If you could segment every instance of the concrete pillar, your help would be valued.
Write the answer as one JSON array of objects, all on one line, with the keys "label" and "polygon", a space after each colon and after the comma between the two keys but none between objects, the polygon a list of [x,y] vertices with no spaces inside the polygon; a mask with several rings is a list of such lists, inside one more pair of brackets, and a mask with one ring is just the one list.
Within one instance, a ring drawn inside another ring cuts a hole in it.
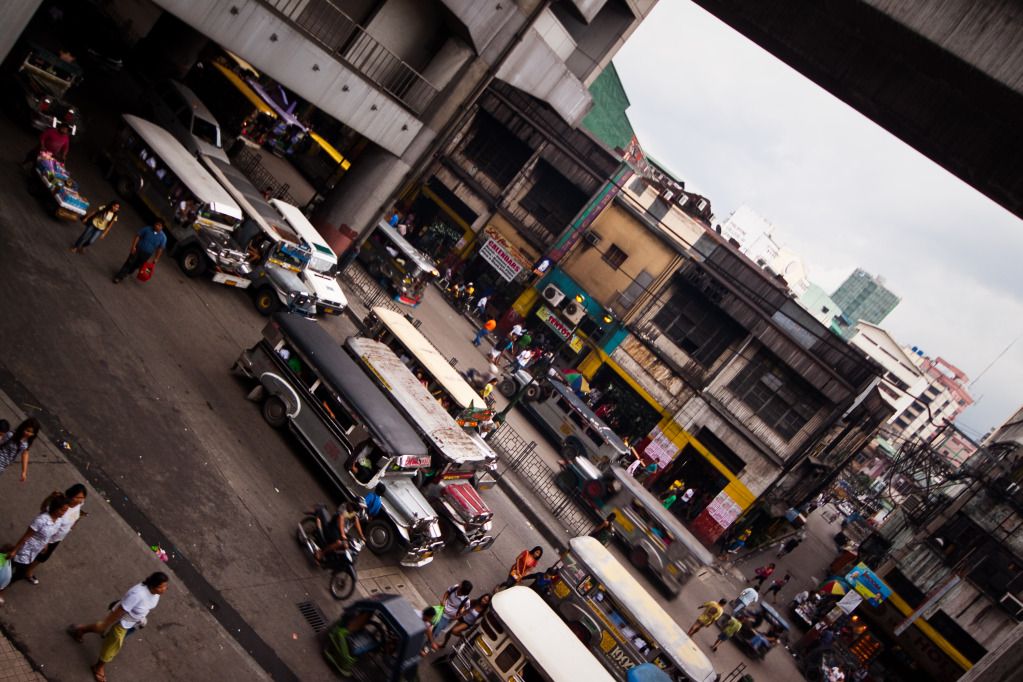
[{"label": "concrete pillar", "polygon": [[140,44],[142,57],[147,65],[147,69],[151,75],[181,80],[198,60],[201,52],[210,41],[207,37],[173,15],[165,12],[156,22]]},{"label": "concrete pillar", "polygon": [[7,57],[25,28],[43,0],[8,0],[3,7],[3,21],[0,21],[0,63]]},{"label": "concrete pillar", "polygon": [[343,179],[325,198],[315,212],[312,221],[321,234],[329,241],[343,224],[349,225],[358,235],[364,234],[388,206],[409,168],[406,162],[377,146],[370,146],[358,158]]}]

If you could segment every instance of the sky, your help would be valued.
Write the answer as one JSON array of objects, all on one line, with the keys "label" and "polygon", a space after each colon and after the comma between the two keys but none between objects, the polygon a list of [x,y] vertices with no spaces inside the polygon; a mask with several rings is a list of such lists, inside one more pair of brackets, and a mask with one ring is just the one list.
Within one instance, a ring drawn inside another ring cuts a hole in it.
[{"label": "sky", "polygon": [[[1023,222],[700,8],[686,0],[662,0],[614,58],[631,104],[628,114],[643,148],[685,180],[687,188],[710,198],[718,223],[745,204],[775,225],[776,240],[802,255],[810,279],[831,293],[857,266],[882,276],[902,301],[882,324],[903,345],[920,347],[931,357],[943,357],[975,380],[1023,331]],[[976,437],[1002,422],[1023,403],[1023,342],[1022,338],[969,389],[977,402],[956,423]]]}]

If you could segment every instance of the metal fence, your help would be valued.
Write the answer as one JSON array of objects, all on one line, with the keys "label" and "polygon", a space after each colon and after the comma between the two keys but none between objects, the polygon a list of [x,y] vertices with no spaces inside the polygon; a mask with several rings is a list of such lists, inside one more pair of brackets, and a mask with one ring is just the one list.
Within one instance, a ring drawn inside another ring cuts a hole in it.
[{"label": "metal fence", "polygon": [[415,113],[421,115],[438,93],[437,89],[412,67],[392,52],[361,27],[340,8],[329,0],[263,0],[307,36],[340,60],[348,64]]},{"label": "metal fence", "polygon": [[528,485],[554,516],[575,536],[587,534],[593,523],[580,508],[571,495],[559,488],[556,481],[556,473],[535,451],[536,443],[525,439],[506,422],[486,441],[498,453],[507,467],[514,471],[520,480]]},{"label": "metal fence", "polygon": [[357,296],[362,304],[369,310],[377,306],[381,306],[398,313],[404,315],[405,311],[393,302],[391,294],[363,269],[359,265],[352,263],[341,272],[340,277],[349,290]]},{"label": "metal fence", "polygon": [[279,182],[262,164],[261,156],[258,151],[242,146],[232,160],[232,164],[238,168],[252,183],[256,188],[267,192],[267,198],[276,198],[297,207],[298,203],[289,191],[290,187],[288,183]]}]

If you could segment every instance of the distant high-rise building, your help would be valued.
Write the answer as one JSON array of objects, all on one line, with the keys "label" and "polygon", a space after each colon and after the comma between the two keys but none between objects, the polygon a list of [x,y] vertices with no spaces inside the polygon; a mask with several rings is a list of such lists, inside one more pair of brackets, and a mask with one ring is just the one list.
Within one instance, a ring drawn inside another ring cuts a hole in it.
[{"label": "distant high-rise building", "polygon": [[[883,277],[872,275],[858,267],[838,288],[831,297],[848,320],[853,323],[859,320],[878,325],[897,305],[901,298],[886,288]],[[850,327],[848,331],[853,331],[855,327]]]}]

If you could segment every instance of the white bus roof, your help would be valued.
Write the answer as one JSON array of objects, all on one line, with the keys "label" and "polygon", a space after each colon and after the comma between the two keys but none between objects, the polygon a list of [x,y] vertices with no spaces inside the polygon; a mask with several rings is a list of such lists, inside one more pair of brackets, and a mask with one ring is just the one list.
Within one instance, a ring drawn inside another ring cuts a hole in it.
[{"label": "white bus roof", "polygon": [[376,377],[384,390],[392,396],[396,404],[431,442],[450,460],[458,464],[485,462],[489,457],[454,420],[405,365],[392,350],[382,343],[363,337],[349,337],[345,343],[348,347]]},{"label": "white bus roof", "polygon": [[201,154],[200,159],[212,175],[234,199],[245,214],[257,224],[264,231],[297,245],[299,241],[299,236],[281,225],[280,217],[264,199],[262,195],[241,171],[223,160]]},{"label": "white bus roof", "polygon": [[492,599],[492,609],[522,653],[532,661],[532,666],[552,682],[613,682],[613,678],[588,649],[534,590],[524,586],[515,586],[495,594]]},{"label": "white bus roof", "polygon": [[615,478],[634,496],[642,500],[644,509],[679,542],[701,563],[708,566],[714,563],[714,557],[703,545],[681,522],[678,518],[665,509],[661,501],[630,474],[620,467],[612,466],[610,470]]},{"label": "white bus roof", "polygon": [[307,242],[314,252],[321,257],[327,258],[336,263],[338,259],[336,254],[302,212],[296,207],[279,199],[271,199],[270,203],[287,222],[293,231],[302,239]]},{"label": "white bus roof", "polygon": [[402,314],[383,307],[375,307],[371,310],[387,328],[409,351],[424,368],[444,389],[463,410],[471,406],[482,408],[486,407],[484,400],[465,380],[461,375],[428,339],[410,322]]},{"label": "white bus roof", "polygon": [[191,192],[202,202],[210,205],[215,211],[241,220],[243,216],[240,208],[231,196],[203,167],[196,158],[167,131],[153,123],[129,114],[124,114],[123,119]]},{"label": "white bus roof", "polygon": [[420,270],[431,273],[436,277],[438,274],[435,263],[426,255],[417,249],[400,234],[397,229],[391,226],[385,221],[380,221],[376,229],[387,239],[406,257],[412,260]]},{"label": "white bus roof", "polygon": [[584,536],[571,539],[569,543],[572,552],[586,571],[592,574],[621,608],[655,640],[657,645],[672,662],[691,679],[697,682],[713,682],[716,678],[716,672],[708,658],[678,624],[611,553],[603,544],[593,537]]}]

